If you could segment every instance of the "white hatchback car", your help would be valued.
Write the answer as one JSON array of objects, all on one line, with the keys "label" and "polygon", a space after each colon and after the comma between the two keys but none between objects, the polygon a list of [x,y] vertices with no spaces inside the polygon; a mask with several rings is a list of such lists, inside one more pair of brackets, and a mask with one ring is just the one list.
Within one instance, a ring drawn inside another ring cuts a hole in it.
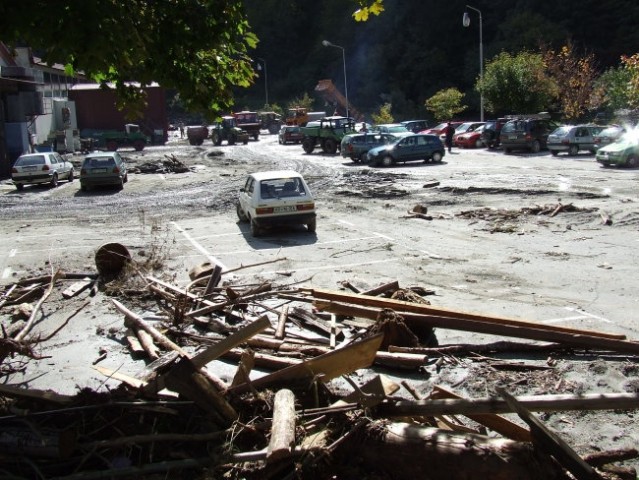
[{"label": "white hatchback car", "polygon": [[312,233],[316,231],[316,216],[314,199],[309,188],[301,174],[290,170],[277,170],[260,172],[249,174],[243,188],[241,188],[237,205],[237,213],[240,220],[250,222],[252,236],[259,236],[263,229],[268,227],[297,224],[306,225],[308,231]]},{"label": "white hatchback car", "polygon": [[25,185],[34,184],[48,184],[52,187],[57,187],[59,180],[67,180],[71,183],[74,179],[74,169],[73,164],[68,161],[57,152],[41,152],[43,153],[23,154],[13,163],[11,174],[13,182],[17,190],[22,190]]}]

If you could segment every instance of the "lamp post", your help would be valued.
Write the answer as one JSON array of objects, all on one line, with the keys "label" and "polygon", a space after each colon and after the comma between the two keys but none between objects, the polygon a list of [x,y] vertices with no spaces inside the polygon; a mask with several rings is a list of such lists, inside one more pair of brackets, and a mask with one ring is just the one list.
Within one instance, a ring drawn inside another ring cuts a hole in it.
[{"label": "lamp post", "polygon": [[[475,11],[479,14],[479,44],[480,78],[480,84],[483,77],[483,52],[482,29],[482,15],[480,10],[466,4],[466,8]],[[480,89],[480,121],[484,121],[484,100],[482,91]],[[470,24],[470,17],[468,11],[465,11],[463,15],[463,26],[467,28]]]},{"label": "lamp post", "polygon": [[[257,57],[255,58],[263,63],[263,64],[265,84],[265,107],[269,105],[268,98],[268,91],[267,70],[267,65],[266,60],[265,60],[261,58]],[[262,70],[262,65],[258,63],[258,70]]]},{"label": "lamp post", "polygon": [[345,95],[346,103],[346,117],[349,118],[349,104],[348,99],[347,78],[346,71],[345,52],[345,48],[341,46],[333,44],[327,40],[323,40],[322,43],[325,47],[334,47],[338,48],[342,50],[343,58],[344,80]]}]

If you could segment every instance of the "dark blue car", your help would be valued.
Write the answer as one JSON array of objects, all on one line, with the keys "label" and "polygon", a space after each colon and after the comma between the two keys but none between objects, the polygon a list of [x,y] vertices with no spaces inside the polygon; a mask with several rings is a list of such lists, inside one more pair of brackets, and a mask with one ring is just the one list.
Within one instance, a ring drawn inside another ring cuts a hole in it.
[{"label": "dark blue car", "polygon": [[374,148],[369,151],[367,156],[369,165],[374,166],[391,166],[397,163],[422,160],[426,162],[432,161],[437,163],[441,162],[445,154],[445,148],[442,142],[436,135],[424,134],[416,134],[404,137],[391,144]]}]

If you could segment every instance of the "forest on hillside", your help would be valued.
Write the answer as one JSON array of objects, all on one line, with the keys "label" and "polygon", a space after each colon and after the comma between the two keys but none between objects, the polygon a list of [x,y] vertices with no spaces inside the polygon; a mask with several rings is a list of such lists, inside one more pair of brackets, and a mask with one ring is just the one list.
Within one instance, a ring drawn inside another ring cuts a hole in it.
[{"label": "forest on hillside", "polygon": [[[473,88],[479,75],[480,15],[484,65],[501,52],[539,51],[541,45],[557,49],[570,41],[581,54],[593,54],[599,72],[619,65],[621,55],[632,55],[639,52],[639,3],[635,0],[565,0],[557,3],[544,0],[476,0],[469,6],[470,25],[465,28],[461,22],[468,0],[427,1],[421,0],[384,0],[384,12],[364,22],[356,22],[352,15],[358,6],[349,0],[243,0],[252,31],[259,37],[259,44],[250,54],[255,61],[258,77],[250,88],[236,90],[236,107],[255,110],[263,108],[267,94],[270,104],[285,107],[292,100],[307,94],[315,99],[315,109],[327,108],[312,92],[319,79],[329,78],[344,92],[344,60],[346,65],[348,96],[351,104],[368,115],[385,103],[390,103],[396,120],[430,117],[423,103],[440,89],[455,87],[465,94],[464,103],[470,106],[464,115],[478,118],[480,96]],[[323,39],[345,49],[324,47]]]}]

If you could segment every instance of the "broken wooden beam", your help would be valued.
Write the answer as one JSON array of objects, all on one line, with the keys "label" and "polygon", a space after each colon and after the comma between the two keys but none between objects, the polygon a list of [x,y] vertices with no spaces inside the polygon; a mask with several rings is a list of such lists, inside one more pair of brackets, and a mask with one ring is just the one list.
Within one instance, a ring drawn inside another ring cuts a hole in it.
[{"label": "broken wooden beam", "polygon": [[[470,415],[496,413],[501,414],[514,412],[503,399],[492,397],[484,397],[473,399],[443,399],[412,401],[399,401],[393,404],[384,404],[377,407],[380,415],[393,418],[411,416],[430,416],[446,414],[455,415]],[[542,395],[517,397],[517,401],[529,410],[534,411],[554,412],[572,410],[632,410],[639,409],[639,393],[602,393],[598,394],[568,395]]]}]

